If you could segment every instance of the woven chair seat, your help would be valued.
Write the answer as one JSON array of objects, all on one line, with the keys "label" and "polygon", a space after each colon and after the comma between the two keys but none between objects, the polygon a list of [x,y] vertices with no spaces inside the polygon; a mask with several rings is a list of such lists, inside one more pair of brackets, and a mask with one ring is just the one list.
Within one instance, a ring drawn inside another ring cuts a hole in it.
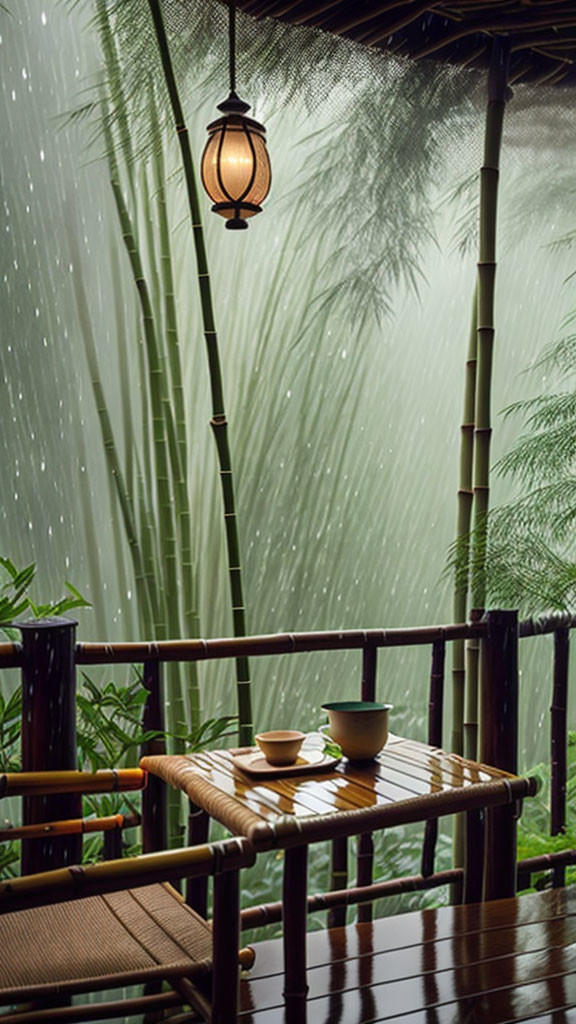
[{"label": "woven chair seat", "polygon": [[210,926],[184,903],[178,893],[169,884],[153,884],[145,887],[0,915],[0,1004],[13,1003],[49,995],[89,991],[131,984],[156,978],[185,977],[192,978],[211,971],[212,931]]}]

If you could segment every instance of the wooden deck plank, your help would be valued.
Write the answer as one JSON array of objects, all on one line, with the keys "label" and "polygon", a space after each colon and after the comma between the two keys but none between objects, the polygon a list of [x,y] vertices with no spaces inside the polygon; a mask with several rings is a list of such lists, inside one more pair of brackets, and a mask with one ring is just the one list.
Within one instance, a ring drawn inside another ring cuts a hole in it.
[{"label": "wooden deck plank", "polygon": [[405,982],[392,993],[387,985],[385,993],[372,986],[307,1001],[292,1019],[288,1018],[283,1007],[243,1012],[240,1016],[240,1024],[349,1024],[375,1024],[391,1020],[396,1024],[511,1024],[515,1022],[525,1022],[530,1016],[552,1014],[554,1023],[557,1014],[576,1008],[576,977],[572,972],[541,981],[521,983],[485,994],[481,989],[473,995],[460,995],[450,988],[438,989],[437,998],[430,999],[426,1007],[407,1012],[405,1001],[408,988],[414,989],[414,982]]},{"label": "wooden deck plank", "polygon": [[[443,950],[434,945],[424,957],[417,948],[408,956],[408,951],[339,962],[335,965],[319,967],[308,971],[308,1000],[312,1002],[328,995],[352,993],[367,987],[371,989],[379,1012],[383,1014],[389,1006],[397,1006],[396,1013],[406,1013],[453,1001],[455,997],[474,1000],[503,988],[546,980],[552,976],[576,972],[576,947],[572,937],[572,949],[563,944],[547,947],[545,933],[535,936],[535,951],[522,952],[515,949],[507,956],[490,957],[489,945],[480,937],[472,935],[472,945],[465,951],[460,966],[454,967],[450,946],[467,944],[445,941]],[[281,976],[246,983],[243,994],[244,1006],[270,1010],[283,1004]]]},{"label": "wooden deck plank", "polygon": [[[391,1020],[399,1024],[500,1024],[505,1021],[526,1021],[576,1007],[576,897],[570,890],[559,890],[491,904],[426,911],[309,935],[308,1006],[309,1024],[355,1024]],[[242,982],[242,1024],[294,1024],[285,1017],[282,994],[282,942],[255,943],[256,961],[250,979]],[[303,1005],[297,1024],[305,1024],[306,1014]]]},{"label": "wooden deck plank", "polygon": [[[572,918],[576,915],[576,888],[551,890],[546,892],[526,895],[515,900],[503,900],[492,903],[453,907],[445,907],[381,918],[369,923],[311,932],[307,936],[308,964],[310,968],[332,963],[339,959],[353,959],[367,954],[374,955],[419,946],[426,942],[437,942],[452,938],[455,932],[461,937],[483,930],[487,935],[500,929],[509,929],[512,919],[517,927]],[[258,955],[251,973],[252,979],[281,973],[283,969],[281,944],[277,939],[252,944]]]}]

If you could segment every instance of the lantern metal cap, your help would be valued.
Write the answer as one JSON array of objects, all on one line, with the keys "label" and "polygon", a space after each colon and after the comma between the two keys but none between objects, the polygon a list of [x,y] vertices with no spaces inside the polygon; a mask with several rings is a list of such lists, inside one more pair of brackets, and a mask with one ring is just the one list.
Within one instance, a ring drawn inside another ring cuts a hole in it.
[{"label": "lantern metal cap", "polygon": [[229,95],[228,98],[218,105],[218,109],[226,114],[230,113],[243,114],[250,110],[250,105],[238,97],[236,93],[232,90]]}]

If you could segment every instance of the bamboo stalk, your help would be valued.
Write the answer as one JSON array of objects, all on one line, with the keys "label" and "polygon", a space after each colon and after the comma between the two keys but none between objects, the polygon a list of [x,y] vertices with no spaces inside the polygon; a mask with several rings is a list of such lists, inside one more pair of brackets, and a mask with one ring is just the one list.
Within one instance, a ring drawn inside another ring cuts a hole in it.
[{"label": "bamboo stalk", "polygon": [[103,598],[104,591],[100,560],[99,539],[98,531],[96,526],[94,504],[89,488],[89,475],[87,471],[88,464],[84,433],[80,431],[77,439],[80,468],[79,477],[79,485],[82,510],[82,523],[84,532],[86,557],[89,568],[91,586],[90,593],[91,601],[95,618],[95,627],[98,636],[105,636],[107,632]]},{"label": "bamboo stalk", "polygon": [[[491,405],[491,389],[494,337],[494,303],[496,260],[496,232],[499,168],[503,121],[508,94],[507,78],[508,74],[510,40],[494,37],[488,81],[488,102],[486,116],[483,165],[480,174],[480,227],[478,273],[478,359],[475,416],[474,457],[474,526],[472,548],[471,582],[472,602],[476,617],[481,615],[485,606],[486,594],[486,566],[490,477]],[[466,708],[467,727],[466,756],[476,759],[478,736],[478,675],[473,665],[473,670],[468,676]]]},{"label": "bamboo stalk", "polygon": [[[81,325],[83,342],[102,439],[104,453],[113,487],[117,497],[133,566],[135,587],[145,623],[150,626],[154,620],[155,588],[155,581],[146,574],[139,539],[132,498],[126,485],[103,386],[100,377],[96,345],[83,280],[80,273],[74,273],[73,280],[76,304]],[[69,231],[69,243],[74,265],[80,270],[81,265],[74,232]]]},{"label": "bamboo stalk", "polygon": [[[120,143],[128,173],[127,178],[131,196],[135,208],[136,206],[136,192],[134,176],[131,172],[136,162],[133,148],[126,104],[123,87],[123,77],[109,15],[107,0],[97,0],[96,9],[96,16],[107,73],[107,86],[115,116],[117,120]],[[112,130],[109,120],[104,125],[105,131],[111,138]]]},{"label": "bamboo stalk", "polygon": [[[154,148],[153,170],[159,229],[159,244],[162,284],[165,352],[168,364],[174,415],[169,422],[169,448],[173,477],[180,556],[180,571],[183,599],[183,619],[187,635],[195,638],[201,634],[196,602],[195,577],[191,532],[191,516],[187,481],[188,461],[186,419],[174,281],[165,185],[165,174],[162,139],[158,126],[159,118],[152,90],[151,102]],[[200,691],[196,669],[194,665],[187,690],[190,707],[190,720],[193,726],[198,726],[201,718]]]},{"label": "bamboo stalk", "polygon": [[[455,575],[453,601],[453,622],[466,622],[468,589],[470,548],[470,532],[473,498],[472,486],[477,353],[477,284],[474,289],[465,376],[463,415],[460,439],[460,477],[457,498],[457,524],[455,554]],[[461,755],[463,751],[463,733],[465,690],[465,640],[454,641],[452,653],[452,731],[451,750]]]},{"label": "bamboo stalk", "polygon": [[[197,264],[201,306],[208,359],[212,400],[212,417],[211,422],[218,454],[224,510],[229,576],[234,632],[234,636],[246,636],[242,575],[231,459],[228,438],[221,369],[213,309],[208,265],[201,219],[199,199],[190,143],[173,68],[159,0],[148,0],[181,152],[188,196]],[[242,656],[236,662],[240,744],[251,744],[253,734],[250,677],[248,660]]]},{"label": "bamboo stalk", "polygon": [[493,43],[489,75],[484,147],[484,160],[480,175],[480,225],[478,275],[478,352],[474,452],[474,537],[472,559],[472,600],[474,608],[483,609],[485,605],[486,586],[485,571],[487,535],[487,515],[489,503],[491,419],[491,388],[494,336],[494,302],[496,259],[496,232],[499,168],[503,121],[508,89],[507,82],[510,40],[496,37]]},{"label": "bamboo stalk", "polygon": [[[105,131],[107,139],[111,186],[121,227],[123,240],[129,260],[140,304],[148,369],[148,387],[152,416],[152,434],[155,468],[159,542],[164,570],[162,577],[163,581],[162,600],[158,602],[159,618],[156,622],[157,633],[165,640],[171,626],[177,635],[181,635],[179,608],[179,587],[175,524],[169,460],[169,440],[174,438],[173,423],[165,396],[165,379],[156,332],[153,308],[136,238],[120,184],[117,162],[114,155],[113,142],[107,124],[105,101],[103,101]],[[179,673],[176,669],[168,675],[168,699],[167,706],[169,731],[173,736],[186,726],[186,714]],[[177,802],[171,800],[171,834],[173,838],[179,831]]]},{"label": "bamboo stalk", "polygon": [[[478,698],[480,655],[480,641],[476,636],[466,641],[466,669],[465,720],[463,724],[464,744],[464,756],[473,760],[477,758],[478,735]],[[469,618],[471,622],[477,622],[481,620],[483,614],[481,609],[471,609]]]},{"label": "bamboo stalk", "polygon": [[[152,417],[153,474],[158,522],[158,546],[161,557],[159,564],[163,566],[161,599],[157,604],[156,628],[161,637],[182,635],[180,612],[180,584],[178,570],[175,511],[173,499],[182,493],[180,468],[173,413],[168,390],[165,356],[158,341],[162,318],[162,307],[156,255],[156,243],[151,217],[147,175],[144,167],[142,178],[145,235],[147,240],[149,271],[152,277],[155,304],[151,299],[134,221],[125,203],[107,103],[104,97],[102,101],[104,135],[106,143],[111,185],[140,306],[146,353],[146,364],[143,378],[144,390],[148,392]],[[134,161],[126,103],[122,88],[116,50],[107,13],[102,10],[100,19],[103,50],[110,84],[110,91],[126,161],[126,169],[135,210],[138,205],[133,171]],[[187,727],[186,705],[178,666],[172,666],[167,677],[169,729],[173,736]],[[200,705],[198,681],[194,672],[188,691],[193,712],[193,725],[200,724]],[[171,798],[172,833],[178,831],[176,819],[179,815],[175,798]],[[172,745],[177,752],[181,747],[181,741],[172,739]],[[147,423],[143,434],[147,437]]]}]

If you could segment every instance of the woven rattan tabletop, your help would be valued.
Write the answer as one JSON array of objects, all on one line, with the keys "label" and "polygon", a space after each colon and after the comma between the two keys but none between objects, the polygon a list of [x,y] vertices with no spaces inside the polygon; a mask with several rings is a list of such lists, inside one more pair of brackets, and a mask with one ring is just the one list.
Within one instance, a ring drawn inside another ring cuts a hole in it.
[{"label": "woven rattan tabletop", "polygon": [[160,755],[143,757],[141,766],[187,794],[190,799],[234,834],[247,836],[257,849],[284,848],[437,817],[458,812],[511,803],[536,793],[538,783],[532,778],[521,778],[411,740],[390,736],[386,746],[376,760],[358,765],[344,760],[325,773],[278,778],[253,778],[233,765],[232,755],[241,751],[218,750],[186,755]]}]

